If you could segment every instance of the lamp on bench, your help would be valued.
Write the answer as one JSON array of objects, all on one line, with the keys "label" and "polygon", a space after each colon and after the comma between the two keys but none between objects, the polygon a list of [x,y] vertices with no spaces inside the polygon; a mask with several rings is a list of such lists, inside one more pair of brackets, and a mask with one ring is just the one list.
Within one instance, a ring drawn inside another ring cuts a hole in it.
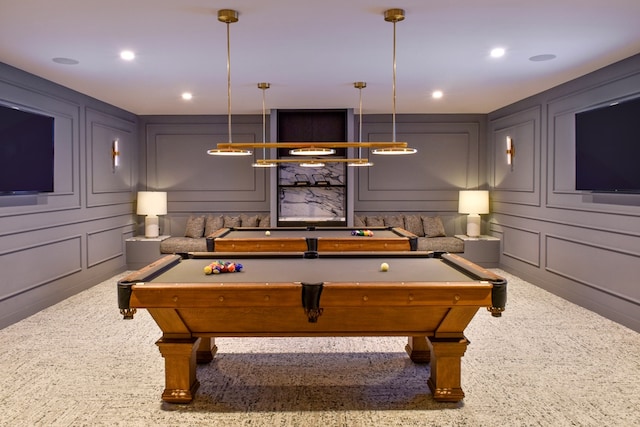
[{"label": "lamp on bench", "polygon": [[489,214],[489,192],[485,190],[463,190],[459,192],[459,213],[464,214],[468,214],[467,221],[467,235],[470,237],[476,237],[480,236],[481,226],[481,221],[480,214]]},{"label": "lamp on bench", "polygon": [[149,238],[158,237],[159,235],[159,220],[158,215],[167,215],[167,192],[149,191],[141,191],[137,193],[137,215],[145,215],[145,237]]}]

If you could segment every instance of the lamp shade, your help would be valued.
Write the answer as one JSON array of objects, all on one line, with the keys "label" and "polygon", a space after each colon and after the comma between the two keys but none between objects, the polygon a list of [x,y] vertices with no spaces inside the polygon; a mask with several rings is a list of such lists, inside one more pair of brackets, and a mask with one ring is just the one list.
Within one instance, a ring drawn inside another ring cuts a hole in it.
[{"label": "lamp shade", "polygon": [[459,207],[458,212],[465,214],[489,214],[489,192],[485,190],[463,190],[459,192]]},{"label": "lamp shade", "polygon": [[137,215],[167,215],[167,192],[147,191],[141,191],[137,193]]}]

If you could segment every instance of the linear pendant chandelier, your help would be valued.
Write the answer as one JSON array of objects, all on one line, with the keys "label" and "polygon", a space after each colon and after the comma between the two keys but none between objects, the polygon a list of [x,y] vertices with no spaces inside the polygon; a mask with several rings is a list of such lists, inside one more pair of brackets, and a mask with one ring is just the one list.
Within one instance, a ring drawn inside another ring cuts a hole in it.
[{"label": "linear pendant chandelier", "polygon": [[[361,157],[361,148],[369,148],[373,154],[392,155],[414,154],[418,150],[408,147],[406,142],[396,142],[396,112],[396,23],[405,19],[404,9],[390,9],[384,12],[384,21],[393,23],[393,87],[392,142],[362,142],[361,128],[362,108],[361,89],[367,85],[363,82],[357,82],[353,85],[360,90],[360,129],[358,142],[265,142],[265,111],[264,90],[270,87],[268,83],[261,83],[257,86],[263,90],[263,143],[232,143],[231,108],[230,36],[230,24],[238,21],[238,12],[230,9],[223,9],[218,11],[218,20],[227,24],[227,76],[228,142],[218,143],[216,148],[207,150],[207,154],[221,156],[245,156],[253,154],[251,149],[262,148],[264,158],[255,160],[253,167],[271,167],[281,163],[296,163],[308,167],[323,167],[327,162],[346,163],[350,166],[370,166],[374,164]],[[290,148],[290,154],[295,158],[277,159],[266,159],[266,148]],[[339,148],[353,148],[358,149],[358,158],[339,158],[331,156]],[[316,158],[322,156],[322,160]]]}]

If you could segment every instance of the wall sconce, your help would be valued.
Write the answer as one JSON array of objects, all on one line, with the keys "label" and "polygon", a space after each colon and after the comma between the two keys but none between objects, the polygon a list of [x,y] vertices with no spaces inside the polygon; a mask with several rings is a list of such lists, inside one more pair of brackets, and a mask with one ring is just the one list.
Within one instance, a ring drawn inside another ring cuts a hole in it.
[{"label": "wall sconce", "polygon": [[120,162],[119,139],[116,139],[112,141],[111,148],[112,166],[114,174],[116,169],[119,166]]},{"label": "wall sconce", "polygon": [[145,237],[150,238],[159,237],[159,220],[158,215],[167,215],[167,192],[147,191],[139,191],[137,194],[137,215],[145,215]]},{"label": "wall sconce", "polygon": [[467,221],[467,235],[470,237],[479,237],[481,229],[480,220],[481,222],[480,214],[489,214],[489,192],[485,190],[463,190],[459,192],[459,207],[458,212],[464,214],[468,214]]},{"label": "wall sconce", "polygon": [[513,170],[513,159],[515,156],[515,147],[513,139],[509,136],[507,136],[506,139],[506,145],[507,163]]}]

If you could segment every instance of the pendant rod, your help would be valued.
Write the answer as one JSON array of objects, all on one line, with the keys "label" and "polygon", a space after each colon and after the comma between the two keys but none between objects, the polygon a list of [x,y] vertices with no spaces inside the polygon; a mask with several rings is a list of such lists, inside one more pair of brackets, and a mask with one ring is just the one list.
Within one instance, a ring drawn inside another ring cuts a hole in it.
[{"label": "pendant rod", "polygon": [[231,77],[230,54],[230,22],[226,22],[227,36],[227,96],[228,100],[227,104],[228,114],[228,142],[231,143],[232,141],[232,132],[231,109]]},{"label": "pendant rod", "polygon": [[393,19],[393,81],[392,88],[393,92],[392,115],[392,142],[396,142],[396,74],[397,70],[396,63],[396,25],[397,21]]}]

